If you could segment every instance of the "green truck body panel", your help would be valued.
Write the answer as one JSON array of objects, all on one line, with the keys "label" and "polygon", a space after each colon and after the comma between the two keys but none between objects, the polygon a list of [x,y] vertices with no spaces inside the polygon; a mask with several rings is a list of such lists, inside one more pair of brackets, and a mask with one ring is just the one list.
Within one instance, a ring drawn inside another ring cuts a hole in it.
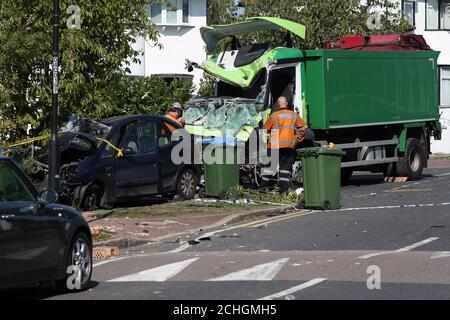
[{"label": "green truck body panel", "polygon": [[305,77],[301,81],[305,96],[308,119],[313,129],[324,130],[386,124],[404,124],[420,122],[435,121],[439,120],[438,103],[437,59],[440,52],[432,51],[362,51],[330,50],[305,51],[306,60],[303,65]]}]

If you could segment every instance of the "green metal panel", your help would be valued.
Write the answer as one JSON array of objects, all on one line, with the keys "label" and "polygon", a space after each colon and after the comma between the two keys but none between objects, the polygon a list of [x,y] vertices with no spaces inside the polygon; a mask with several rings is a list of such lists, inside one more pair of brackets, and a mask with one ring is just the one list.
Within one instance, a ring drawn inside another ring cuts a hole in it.
[{"label": "green metal panel", "polygon": [[306,78],[304,81],[306,101],[309,113],[312,129],[328,129],[344,127],[396,123],[405,123],[423,120],[437,120],[439,116],[438,107],[437,59],[440,52],[432,51],[363,51],[333,50],[305,51],[306,58],[305,67]]}]

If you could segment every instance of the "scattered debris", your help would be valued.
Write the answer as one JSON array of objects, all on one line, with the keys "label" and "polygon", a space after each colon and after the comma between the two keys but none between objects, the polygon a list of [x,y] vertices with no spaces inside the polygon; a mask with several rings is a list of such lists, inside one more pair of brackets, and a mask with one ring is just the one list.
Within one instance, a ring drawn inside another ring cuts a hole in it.
[{"label": "scattered debris", "polygon": [[409,181],[409,178],[407,177],[385,177],[384,181],[386,182],[384,183],[405,183]]},{"label": "scattered debris", "polygon": [[93,249],[93,260],[96,261],[102,260],[110,257],[114,257],[119,255],[119,248],[117,247],[97,247]]},{"label": "scattered debris", "polygon": [[189,246],[190,244],[191,246],[200,244],[200,242],[196,240],[189,240],[188,242]]},{"label": "scattered debris", "polygon": [[198,241],[211,241],[211,237],[201,237],[203,238],[199,238]]}]

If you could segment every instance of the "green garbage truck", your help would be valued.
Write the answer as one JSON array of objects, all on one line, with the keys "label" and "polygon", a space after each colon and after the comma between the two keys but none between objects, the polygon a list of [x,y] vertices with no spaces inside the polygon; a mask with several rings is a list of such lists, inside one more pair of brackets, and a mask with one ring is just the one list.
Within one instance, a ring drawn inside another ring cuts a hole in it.
[{"label": "green garbage truck", "polygon": [[[314,133],[316,142],[326,145],[333,143],[336,148],[344,150],[346,154],[342,161],[342,178],[349,178],[354,170],[363,171],[382,172],[389,176],[406,176],[412,179],[418,179],[426,166],[431,152],[430,145],[431,138],[441,139],[441,126],[439,120],[437,52],[432,50],[350,50],[336,49],[304,50],[292,47],[291,36],[306,37],[306,28],[300,24],[282,19],[269,17],[260,17],[229,25],[204,27],[200,30],[207,48],[214,53],[220,40],[229,39],[222,52],[213,55],[201,64],[187,60],[188,69],[201,68],[215,80],[215,95],[211,97],[193,100],[186,110],[187,130],[194,135],[223,137],[246,141],[254,130],[258,129],[273,109],[278,97],[285,96],[295,111],[305,120]],[[238,35],[262,30],[283,30],[287,33],[282,45],[258,44],[240,45]]]}]

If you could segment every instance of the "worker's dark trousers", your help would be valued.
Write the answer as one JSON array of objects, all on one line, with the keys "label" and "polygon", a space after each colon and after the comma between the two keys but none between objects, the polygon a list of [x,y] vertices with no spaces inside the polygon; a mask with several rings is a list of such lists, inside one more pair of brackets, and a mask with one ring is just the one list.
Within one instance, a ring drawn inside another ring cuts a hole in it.
[{"label": "worker's dark trousers", "polygon": [[[292,168],[296,158],[296,153],[294,149],[290,148],[283,148],[279,150],[279,158],[272,159],[278,163],[271,163],[264,165],[262,172],[262,187],[267,187],[272,186],[274,182],[278,180],[280,189],[280,192],[284,193],[288,192],[291,186],[292,182]],[[271,168],[276,168],[279,163],[279,179],[277,179],[277,172],[272,171]],[[269,158],[271,155],[271,151],[269,148],[268,152]]]}]

